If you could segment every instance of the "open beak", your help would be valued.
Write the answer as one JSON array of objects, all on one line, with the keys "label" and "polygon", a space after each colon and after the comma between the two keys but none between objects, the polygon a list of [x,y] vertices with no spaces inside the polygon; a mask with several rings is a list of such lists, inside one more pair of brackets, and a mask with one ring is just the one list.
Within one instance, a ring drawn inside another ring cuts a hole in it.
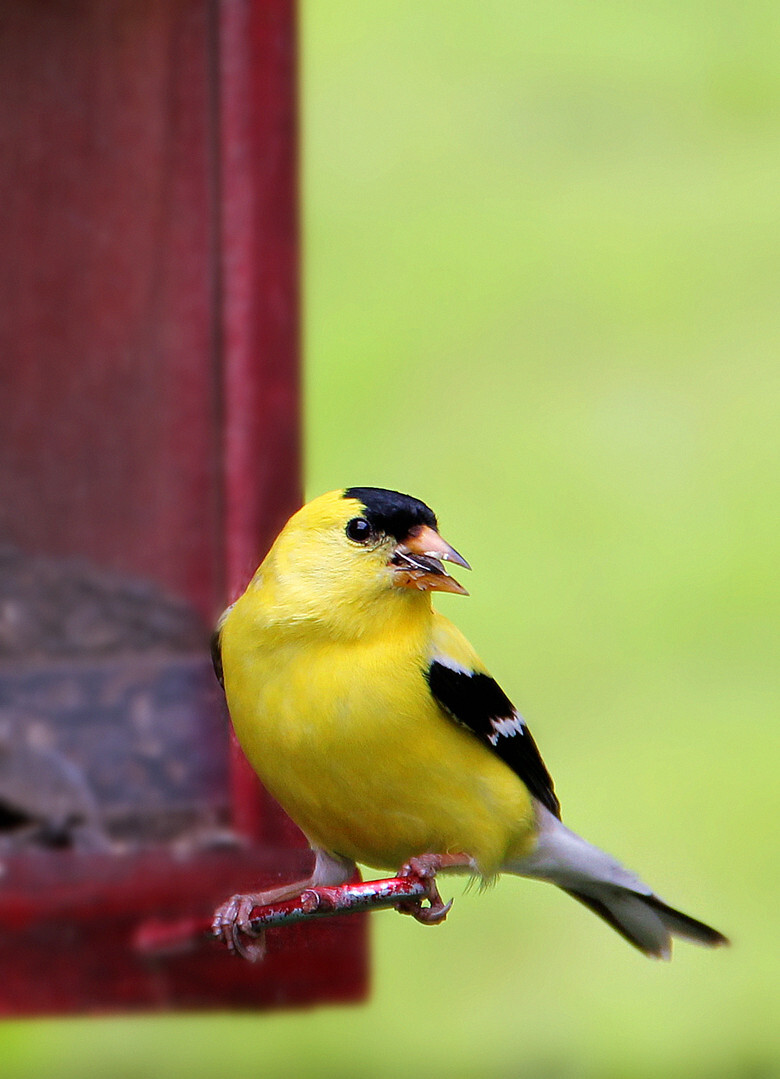
[{"label": "open beak", "polygon": [[413,528],[407,537],[395,547],[389,563],[394,573],[394,584],[399,587],[405,587],[426,591],[440,591],[468,595],[467,591],[452,577],[447,573],[442,563],[448,561],[467,569],[471,568],[464,558],[441,538],[438,532],[428,526],[418,526]]}]

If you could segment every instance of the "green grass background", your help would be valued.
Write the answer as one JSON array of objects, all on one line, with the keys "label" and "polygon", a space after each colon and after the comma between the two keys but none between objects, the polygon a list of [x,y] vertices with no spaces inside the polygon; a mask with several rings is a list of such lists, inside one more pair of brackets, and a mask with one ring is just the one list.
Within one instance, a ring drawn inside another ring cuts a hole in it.
[{"label": "green grass background", "polygon": [[388,912],[373,917],[374,988],[366,1006],[277,1015],[15,1023],[0,1026],[0,1071],[10,1077],[318,1077],[711,1077],[761,1079],[780,1074],[778,967],[778,401],[780,325],[780,6],[751,0],[610,2],[304,0],[302,10],[308,493],[363,483],[396,487],[427,499],[439,513],[443,534],[472,561],[471,596],[441,599],[525,713],[554,775],[568,823],[642,873],[668,899],[733,936],[734,948],[713,953],[679,944],[672,965],[646,962],[592,916],[550,887],[507,878],[486,895],[451,885],[457,900],[447,925],[432,931]]}]

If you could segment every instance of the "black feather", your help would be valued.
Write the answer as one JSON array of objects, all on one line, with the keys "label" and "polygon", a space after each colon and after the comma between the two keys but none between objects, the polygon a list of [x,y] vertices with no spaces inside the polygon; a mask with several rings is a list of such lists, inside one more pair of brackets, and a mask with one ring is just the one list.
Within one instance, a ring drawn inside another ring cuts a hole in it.
[{"label": "black feather", "polygon": [[[681,937],[704,946],[713,947],[729,944],[728,939],[718,931],[704,923],[668,905],[653,894],[643,895],[623,888],[624,893],[634,896],[637,901],[645,905],[657,914],[665,928],[672,937]],[[571,888],[562,888],[566,892],[604,920],[625,939],[644,954],[657,957],[663,954],[661,950],[650,947],[635,935],[630,924],[626,920],[621,921],[605,902],[596,897]]]},{"label": "black feather", "polygon": [[423,502],[410,496],[389,490],[369,487],[352,487],[344,490],[344,497],[357,500],[362,506],[363,514],[375,530],[393,537],[399,542],[403,541],[414,526],[425,525],[437,529],[437,519],[432,510]]},{"label": "black feather", "polygon": [[[559,801],[554,792],[553,782],[530,732],[499,685],[487,674],[455,670],[435,660],[428,669],[427,678],[432,694],[450,716],[473,732],[489,749],[500,757],[520,778],[533,796],[559,819],[561,814]],[[512,733],[502,733],[501,720],[512,723]]]},{"label": "black feather", "polygon": [[710,926],[670,906],[654,895],[645,897],[645,902],[658,914],[667,926],[672,934],[711,947],[730,944],[728,938]]},{"label": "black feather", "polygon": [[224,677],[221,653],[221,639],[220,629],[216,628],[213,633],[210,640],[210,647],[212,662],[217,680],[224,690]]}]

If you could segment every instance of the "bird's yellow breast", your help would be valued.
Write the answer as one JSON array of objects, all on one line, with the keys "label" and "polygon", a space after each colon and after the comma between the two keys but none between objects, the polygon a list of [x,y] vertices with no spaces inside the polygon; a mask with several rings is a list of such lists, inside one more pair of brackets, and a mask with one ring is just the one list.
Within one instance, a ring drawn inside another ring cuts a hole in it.
[{"label": "bird's yellow breast", "polygon": [[376,868],[396,870],[413,855],[425,853],[467,853],[486,877],[494,875],[508,856],[522,854],[533,844],[534,814],[530,796],[516,775],[470,732],[446,716],[430,693],[425,675],[431,656],[432,616],[416,609],[384,626],[381,633],[338,641],[265,625],[250,591],[235,604],[222,629],[222,655],[228,704],[238,740],[260,779],[315,845]]}]

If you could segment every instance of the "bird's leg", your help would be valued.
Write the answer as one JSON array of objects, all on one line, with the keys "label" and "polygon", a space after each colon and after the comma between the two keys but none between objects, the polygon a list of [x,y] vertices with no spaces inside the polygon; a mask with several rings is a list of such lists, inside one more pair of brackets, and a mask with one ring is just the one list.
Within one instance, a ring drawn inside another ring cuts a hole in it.
[{"label": "bird's leg", "polygon": [[215,912],[212,921],[212,934],[233,952],[253,962],[262,959],[265,954],[265,931],[255,932],[251,929],[251,915],[255,908],[295,898],[308,889],[320,886],[337,886],[345,883],[353,877],[356,871],[355,863],[332,853],[317,849],[313,873],[307,878],[261,892],[234,895],[219,906]]},{"label": "bird's leg", "polygon": [[444,921],[452,905],[452,899],[445,904],[441,898],[436,882],[436,874],[440,869],[455,868],[473,868],[473,860],[465,854],[439,854],[427,853],[412,858],[399,871],[399,877],[417,879],[426,886],[426,893],[424,897],[428,902],[428,906],[423,908],[421,899],[408,900],[398,903],[395,909],[402,913],[411,915],[422,924],[435,925]]}]

